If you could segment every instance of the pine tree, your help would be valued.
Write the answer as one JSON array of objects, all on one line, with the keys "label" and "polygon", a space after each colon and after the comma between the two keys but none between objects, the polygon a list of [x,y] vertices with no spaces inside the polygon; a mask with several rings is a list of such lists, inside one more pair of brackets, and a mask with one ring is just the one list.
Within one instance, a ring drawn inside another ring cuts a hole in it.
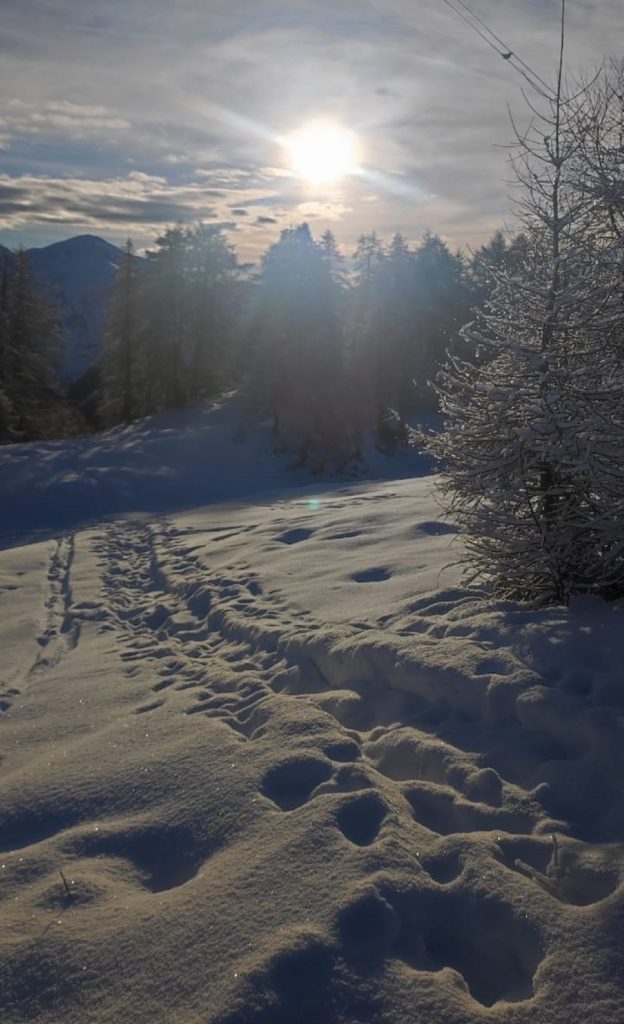
[{"label": "pine tree", "polygon": [[368,235],[364,234],[358,239],[357,247],[353,256],[353,266],[356,288],[366,294],[372,290],[379,268],[386,256],[386,251],[382,241],[378,237],[375,231]]},{"label": "pine tree", "polygon": [[346,286],[346,274],[344,257],[339,247],[334,234],[330,229],[327,229],[320,238],[319,245],[321,257],[325,263],[330,277],[334,285],[338,289],[344,290]]},{"label": "pine tree", "polygon": [[488,299],[494,285],[494,273],[502,270],[509,265],[510,253],[510,245],[504,233],[498,229],[485,245],[481,246],[472,256],[468,270],[469,281],[474,297],[474,305],[483,306]]},{"label": "pine tree", "polygon": [[372,320],[375,343],[375,383],[377,414],[377,430],[380,441],[385,445],[404,441],[407,436],[407,419],[414,406],[415,332],[415,276],[414,257],[405,238],[397,232],[392,238],[379,272],[376,308]]},{"label": "pine tree", "polygon": [[11,439],[12,407],[9,395],[9,274],[8,257],[4,258],[0,280],[0,443]]},{"label": "pine tree", "polygon": [[462,325],[467,321],[473,298],[467,286],[464,263],[460,254],[453,254],[440,236],[427,231],[415,254],[417,306],[418,364],[414,372],[420,404],[429,408],[435,403],[431,383],[449,353],[457,349]]},{"label": "pine tree", "polygon": [[237,308],[241,303],[240,268],[235,251],[220,231],[206,225],[199,225],[186,234],[187,256],[184,269],[187,277],[185,288],[186,300],[185,312],[189,339],[188,377],[185,389],[189,397],[195,399],[213,394],[232,377],[236,361],[235,348],[239,331]]},{"label": "pine tree", "polygon": [[3,314],[2,371],[4,379],[3,389],[5,397],[3,404],[8,413],[8,433],[11,438],[27,440],[56,432],[51,420],[52,410],[60,404],[61,398],[57,377],[60,348],[60,335],[57,315],[51,305],[42,299],[34,286],[26,254],[22,249],[16,253],[14,270],[3,277],[2,296]]},{"label": "pine tree", "polygon": [[138,261],[134,253],[132,241],[128,239],[118,268],[104,341],[102,368],[103,391],[101,409],[101,416],[106,424],[129,423],[141,413],[140,392],[140,380],[143,370],[140,348],[141,343],[140,322],[140,281]]},{"label": "pine tree", "polygon": [[144,294],[146,314],[146,358],[145,373],[146,411],[153,412],[182,406],[187,398],[185,383],[188,373],[190,354],[187,295],[187,275],[188,237],[184,227],[168,228],[156,241],[156,249],[147,253]]},{"label": "pine tree", "polygon": [[384,333],[380,312],[382,301],[382,273],[387,254],[385,246],[376,233],[360,235],[352,259],[352,288],[347,333],[347,353],[349,373],[353,384],[351,399],[352,411],[361,448],[365,430],[375,423],[382,423],[385,407],[379,373],[383,359],[381,351]]},{"label": "pine tree", "polygon": [[274,434],[285,449],[296,452],[300,463],[320,470],[327,462],[344,463],[353,452],[353,434],[345,423],[343,343],[339,289],[332,275],[326,248],[314,242],[307,223],[283,232],[279,241],[265,253],[257,289],[254,317],[256,348],[253,369],[253,388],[257,404],[272,415]]}]

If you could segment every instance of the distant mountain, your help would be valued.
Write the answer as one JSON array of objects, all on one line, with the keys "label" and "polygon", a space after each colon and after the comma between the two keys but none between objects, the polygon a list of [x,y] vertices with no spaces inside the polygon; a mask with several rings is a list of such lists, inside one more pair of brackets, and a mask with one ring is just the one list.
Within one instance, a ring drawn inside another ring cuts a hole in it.
[{"label": "distant mountain", "polygon": [[43,292],[59,309],[64,340],[63,377],[69,382],[77,381],[99,358],[107,306],[116,271],[122,256],[121,250],[97,236],[81,235],[45,247],[26,250],[34,277]]},{"label": "distant mountain", "polygon": [[0,244],[0,272],[2,272],[6,261],[10,264],[14,261],[14,255],[12,251],[5,247]]}]

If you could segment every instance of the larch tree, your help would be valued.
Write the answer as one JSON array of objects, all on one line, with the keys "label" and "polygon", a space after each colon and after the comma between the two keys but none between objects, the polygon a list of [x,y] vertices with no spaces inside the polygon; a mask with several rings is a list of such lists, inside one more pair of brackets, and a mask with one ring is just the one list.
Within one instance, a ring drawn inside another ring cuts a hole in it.
[{"label": "larch tree", "polygon": [[493,294],[464,335],[482,354],[477,362],[452,358],[442,375],[438,386],[446,426],[428,445],[443,464],[441,497],[463,532],[466,568],[472,577],[491,583],[494,592],[507,598],[562,604],[578,593],[614,598],[624,593],[624,378],[622,364],[604,338],[624,323],[624,306],[619,279],[602,275],[594,257],[598,243],[604,258],[610,243],[606,237],[596,238],[596,203],[579,178],[580,146],[576,126],[581,98],[564,96],[563,64],[565,11],[563,7],[560,60],[554,94],[527,132],[518,135],[518,149],[513,164],[518,191],[519,220],[525,242],[523,256],[514,269],[495,270]]}]

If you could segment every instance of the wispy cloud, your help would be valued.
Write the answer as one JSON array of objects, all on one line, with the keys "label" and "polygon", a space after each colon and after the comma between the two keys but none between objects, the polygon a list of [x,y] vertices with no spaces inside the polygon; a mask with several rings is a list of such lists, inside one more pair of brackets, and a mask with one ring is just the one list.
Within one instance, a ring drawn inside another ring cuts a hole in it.
[{"label": "wispy cloud", "polygon": [[130,128],[129,122],[118,116],[113,115],[105,106],[74,103],[67,100],[49,100],[40,105],[15,98],[0,99],[0,130],[9,141],[36,135],[57,135],[69,139],[79,139],[92,138],[98,141],[110,133],[125,132]]},{"label": "wispy cloud", "polygon": [[0,177],[0,226],[10,229],[35,223],[83,224],[91,228],[103,229],[123,223],[135,228],[147,226],[158,228],[167,222],[201,220],[215,218],[217,214],[214,205],[214,190],[199,184],[172,186],[163,179],[133,170],[127,177],[94,181],[77,178],[47,178],[24,175],[18,178]]}]

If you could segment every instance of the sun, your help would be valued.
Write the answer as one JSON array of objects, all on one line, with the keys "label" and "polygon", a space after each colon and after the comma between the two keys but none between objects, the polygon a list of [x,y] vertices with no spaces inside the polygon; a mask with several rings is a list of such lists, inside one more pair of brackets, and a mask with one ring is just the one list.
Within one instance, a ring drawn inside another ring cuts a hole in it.
[{"label": "sun", "polygon": [[318,121],[309,124],[286,138],[283,143],[289,155],[291,167],[294,173],[311,183],[327,183],[358,172],[358,144],[354,133],[336,124]]}]

